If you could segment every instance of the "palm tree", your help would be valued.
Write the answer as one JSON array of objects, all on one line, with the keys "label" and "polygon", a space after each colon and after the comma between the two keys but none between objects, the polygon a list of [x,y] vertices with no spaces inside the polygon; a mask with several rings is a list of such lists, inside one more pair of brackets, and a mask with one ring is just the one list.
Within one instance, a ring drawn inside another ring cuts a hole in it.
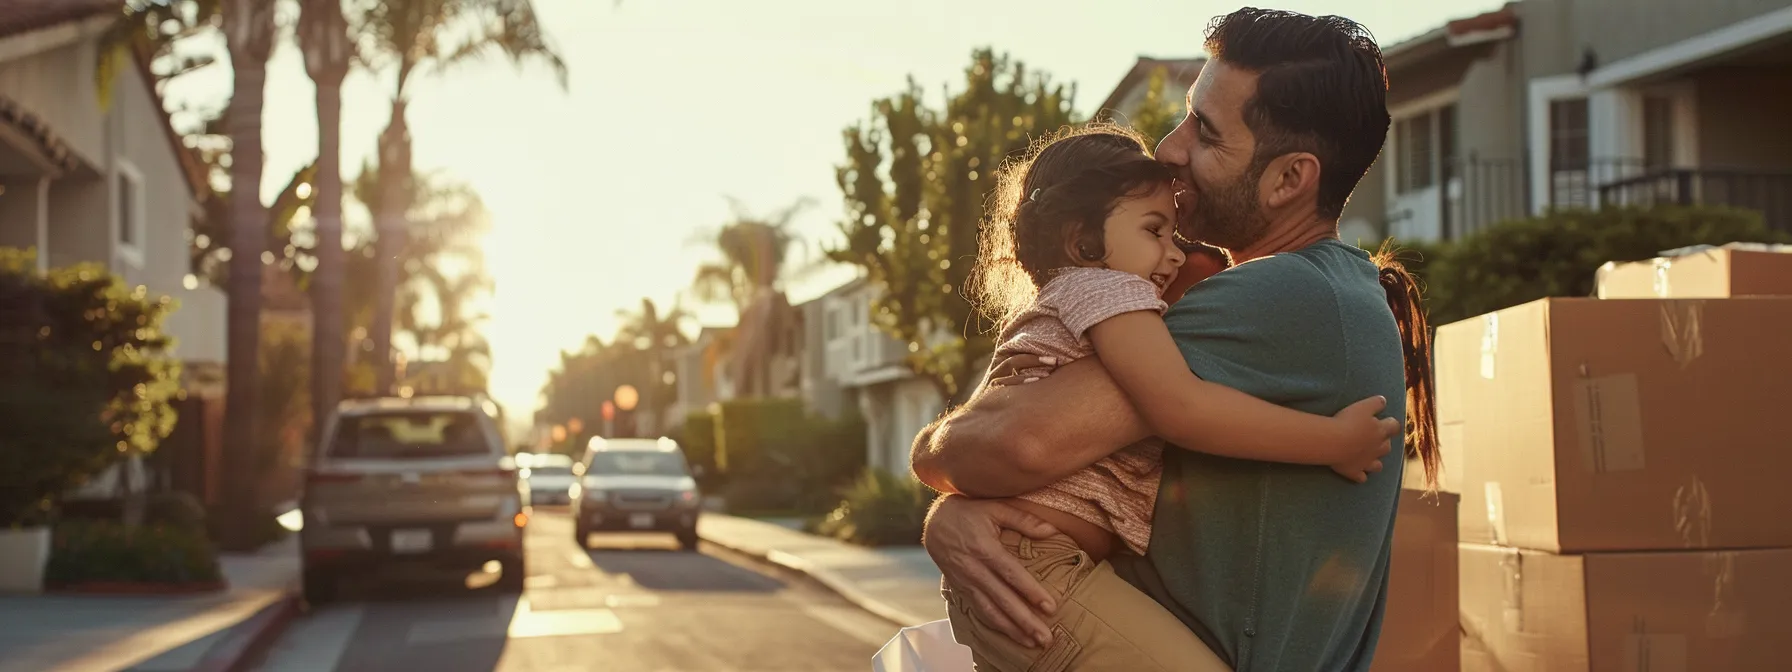
[{"label": "palm tree", "polygon": [[496,50],[516,62],[539,58],[553,68],[563,89],[566,81],[566,67],[541,30],[531,0],[386,0],[368,6],[355,32],[396,71],[389,124],[380,136],[378,150],[382,182],[374,209],[379,265],[372,339],[377,370],[376,388],[389,393],[393,378],[391,339],[399,277],[398,260],[405,246],[405,219],[412,191],[411,141],[405,116],[412,77],[431,68],[438,72],[479,59]]},{"label": "palm tree", "polygon": [[692,286],[699,300],[732,303],[739,318],[727,361],[736,393],[745,396],[766,396],[778,390],[777,381],[772,380],[772,360],[785,349],[790,326],[796,316],[780,286],[789,269],[790,252],[803,243],[791,222],[810,203],[804,199],[766,218],[746,214],[738,203],[734,203],[735,218],[713,233],[713,243],[722,259],[700,265]]},{"label": "palm tree", "polygon": [[342,294],[345,279],[342,214],[343,186],[341,167],[342,84],[349,71],[354,53],[340,0],[301,0],[298,37],[307,73],[315,83],[318,144],[314,190],[315,242],[313,248],[317,263],[311,278],[313,324],[311,380],[313,417],[321,420],[336,407],[341,394],[345,347],[344,310]]},{"label": "palm tree", "polygon": [[[268,212],[260,200],[259,189],[263,176],[262,116],[266,82],[266,66],[276,39],[275,4],[264,0],[225,0],[222,13],[225,43],[231,58],[234,87],[226,121],[232,148],[230,212],[234,253],[230,262],[227,329],[227,392],[223,464],[225,474],[251,474],[256,460],[252,448],[258,444],[256,382],[258,372],[263,255],[266,249]],[[260,508],[251,478],[226,478],[227,544],[235,545],[249,540],[249,525]]]},{"label": "palm tree", "polygon": [[619,345],[632,345],[648,357],[647,385],[642,385],[640,407],[648,410],[652,420],[652,427],[647,429],[656,431],[667,426],[663,414],[675,399],[678,381],[675,376],[668,379],[671,369],[666,362],[672,350],[688,344],[690,340],[681,327],[695,317],[676,304],[662,316],[652,300],[643,298],[640,312],[618,311],[623,323],[616,340]]}]

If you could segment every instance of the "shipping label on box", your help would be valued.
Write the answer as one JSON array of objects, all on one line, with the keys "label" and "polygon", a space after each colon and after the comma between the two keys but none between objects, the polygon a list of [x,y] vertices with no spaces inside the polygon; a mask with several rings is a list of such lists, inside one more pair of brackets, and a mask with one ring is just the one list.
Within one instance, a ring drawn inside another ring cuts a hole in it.
[{"label": "shipping label on box", "polygon": [[1560,552],[1667,549],[1792,547],[1792,488],[1783,487],[1784,474],[1792,472],[1792,435],[1784,423],[1792,414],[1792,297],[1712,300],[1645,300],[1547,299],[1441,327],[1436,340],[1438,404],[1446,488],[1461,493],[1461,540]]}]

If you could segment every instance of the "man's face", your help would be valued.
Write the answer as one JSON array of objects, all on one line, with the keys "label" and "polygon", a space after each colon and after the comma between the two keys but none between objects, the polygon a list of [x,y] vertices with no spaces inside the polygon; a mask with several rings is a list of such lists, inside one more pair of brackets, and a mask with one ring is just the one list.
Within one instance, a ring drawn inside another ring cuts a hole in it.
[{"label": "man's face", "polygon": [[1178,230],[1184,237],[1235,250],[1255,242],[1263,233],[1267,223],[1259,193],[1259,176],[1251,173],[1256,141],[1244,120],[1244,109],[1256,92],[1257,75],[1214,60],[1207,63],[1188,93],[1189,115],[1158,144],[1155,158],[1178,169],[1184,190],[1178,197]]}]

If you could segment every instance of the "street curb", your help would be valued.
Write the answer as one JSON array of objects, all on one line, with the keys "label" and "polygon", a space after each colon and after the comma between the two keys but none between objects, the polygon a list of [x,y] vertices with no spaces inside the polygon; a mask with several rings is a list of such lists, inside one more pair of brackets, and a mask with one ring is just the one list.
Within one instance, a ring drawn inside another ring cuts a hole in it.
[{"label": "street curb", "polygon": [[248,619],[232,627],[229,633],[208,651],[205,656],[190,672],[243,672],[254,658],[267,650],[299,611],[300,597],[295,593],[288,593],[258,611]]},{"label": "street curb", "polygon": [[700,528],[699,537],[709,542],[746,556],[803,574],[862,609],[900,627],[906,627],[929,622],[938,619],[912,614],[874,598],[853,586],[851,582],[832,571],[815,565],[806,559],[774,549],[764,550],[747,548],[708,536],[703,535]]}]

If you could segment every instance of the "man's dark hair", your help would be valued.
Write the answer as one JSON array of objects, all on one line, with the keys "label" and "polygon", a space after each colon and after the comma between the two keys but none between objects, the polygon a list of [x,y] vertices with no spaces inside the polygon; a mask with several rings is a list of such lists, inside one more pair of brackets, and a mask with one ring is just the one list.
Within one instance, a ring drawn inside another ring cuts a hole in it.
[{"label": "man's dark hair", "polygon": [[1372,165],[1385,140],[1390,121],[1386,105],[1386,74],[1380,50],[1366,27],[1340,16],[1312,16],[1288,11],[1244,8],[1213,20],[1207,29],[1205,47],[1214,59],[1258,75],[1257,93],[1246,105],[1243,118],[1258,142],[1251,172],[1260,174],[1269,161],[1284,154],[1303,151],[1316,155],[1322,167],[1317,196],[1317,212],[1328,219],[1338,219],[1350,193]]}]

